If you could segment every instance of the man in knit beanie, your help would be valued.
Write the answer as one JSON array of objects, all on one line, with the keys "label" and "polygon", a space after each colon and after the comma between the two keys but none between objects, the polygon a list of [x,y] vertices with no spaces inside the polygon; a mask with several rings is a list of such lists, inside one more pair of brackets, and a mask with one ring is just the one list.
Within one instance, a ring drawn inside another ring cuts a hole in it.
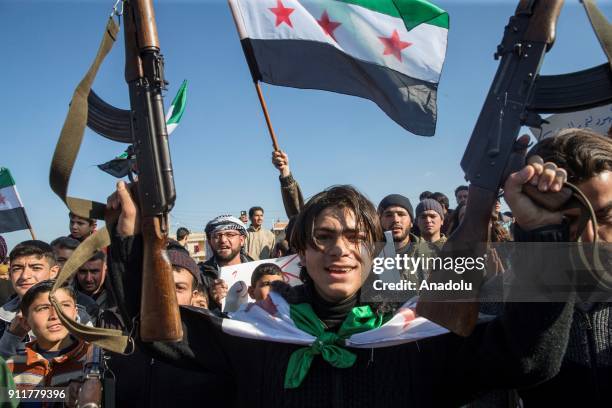
[{"label": "man in knit beanie", "polygon": [[417,224],[421,233],[421,238],[427,242],[434,244],[440,249],[446,241],[446,237],[441,232],[444,219],[444,210],[438,201],[429,198],[421,201],[416,208],[416,214]]},{"label": "man in knit beanie", "polygon": [[414,213],[412,205],[408,198],[398,194],[392,194],[385,197],[379,204],[377,209],[382,227],[384,231],[391,231],[394,239],[396,251],[401,252],[407,247],[410,242],[417,242],[417,237],[410,233],[414,219]]},{"label": "man in knit beanie", "polygon": [[[422,255],[427,256],[431,255],[433,251],[426,242],[422,242],[420,238],[410,232],[412,228],[414,219],[414,211],[411,202],[407,197],[397,194],[392,194],[385,197],[379,204],[377,210],[383,230],[392,232],[395,245],[396,254],[402,256],[417,258]],[[426,276],[426,271],[421,268],[418,270],[404,270],[400,271],[403,279],[415,282],[418,285],[421,280]]]}]

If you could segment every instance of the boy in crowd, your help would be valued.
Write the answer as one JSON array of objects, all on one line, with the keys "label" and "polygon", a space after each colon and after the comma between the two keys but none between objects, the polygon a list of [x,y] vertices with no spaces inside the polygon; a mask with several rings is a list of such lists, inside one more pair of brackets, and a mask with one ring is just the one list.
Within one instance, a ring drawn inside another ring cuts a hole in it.
[{"label": "boy in crowd", "polygon": [[277,281],[283,281],[282,270],[276,264],[268,263],[264,263],[257,266],[254,270],[251,276],[251,285],[248,289],[249,296],[257,301],[264,300],[269,294],[272,282]]},{"label": "boy in crowd", "polygon": [[97,223],[96,219],[90,219],[81,217],[71,212],[69,214],[69,227],[70,233],[69,237],[73,238],[80,242],[82,242],[88,237],[94,233],[96,229]]},{"label": "boy in crowd", "polygon": [[203,308],[204,309],[208,309],[209,301],[208,292],[206,288],[203,284],[199,284],[196,293],[193,295],[191,305],[197,307]]},{"label": "boy in crowd", "polygon": [[81,242],[73,238],[69,237],[60,237],[53,240],[50,244],[56,257],[56,261],[61,271],[61,269]]},{"label": "boy in crowd", "polygon": [[[55,278],[59,270],[51,246],[43,241],[30,240],[19,243],[9,254],[9,274],[11,282],[17,296],[0,307],[0,332],[2,336],[0,340],[0,357],[9,357],[16,354],[26,346],[24,340],[29,341],[28,334],[29,328],[25,318],[19,310],[19,305],[22,299],[29,289],[39,282]],[[84,324],[91,324],[91,319],[84,307],[77,302],[78,313],[77,321]]]},{"label": "boy in crowd", "polygon": [[[71,336],[68,331],[59,319],[57,313],[50,300],[50,292],[55,281],[47,280],[38,283],[31,287],[23,296],[20,306],[21,313],[37,339],[26,345],[24,350],[7,360],[7,364],[12,373],[17,389],[31,389],[41,387],[64,387],[81,380],[84,366],[88,359],[90,348],[88,344]],[[57,290],[54,295],[63,312],[71,319],[76,319],[78,312],[76,304],[76,295],[73,289],[67,286]]]}]

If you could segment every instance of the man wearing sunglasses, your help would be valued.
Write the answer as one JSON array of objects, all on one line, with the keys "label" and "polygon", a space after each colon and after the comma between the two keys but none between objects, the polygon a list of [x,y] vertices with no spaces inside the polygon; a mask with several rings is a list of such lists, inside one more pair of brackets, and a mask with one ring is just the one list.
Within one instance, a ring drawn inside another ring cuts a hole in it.
[{"label": "man wearing sunglasses", "polygon": [[253,261],[243,250],[247,233],[245,225],[237,218],[230,215],[220,215],[212,220],[206,225],[205,230],[206,236],[213,255],[210,259],[201,265],[201,269],[204,286],[208,289],[210,301],[209,308],[212,310],[217,309],[221,309],[221,300],[226,297],[228,286],[219,276],[220,268],[243,263]]}]

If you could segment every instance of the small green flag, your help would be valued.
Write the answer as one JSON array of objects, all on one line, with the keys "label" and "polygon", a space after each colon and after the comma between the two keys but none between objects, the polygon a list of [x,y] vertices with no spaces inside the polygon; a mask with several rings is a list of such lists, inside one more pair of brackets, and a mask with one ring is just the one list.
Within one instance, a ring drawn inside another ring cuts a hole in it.
[{"label": "small green flag", "polygon": [[166,121],[168,136],[175,130],[179,123],[185,110],[187,94],[187,80],[184,80],[179,89],[171,104],[166,116]]}]

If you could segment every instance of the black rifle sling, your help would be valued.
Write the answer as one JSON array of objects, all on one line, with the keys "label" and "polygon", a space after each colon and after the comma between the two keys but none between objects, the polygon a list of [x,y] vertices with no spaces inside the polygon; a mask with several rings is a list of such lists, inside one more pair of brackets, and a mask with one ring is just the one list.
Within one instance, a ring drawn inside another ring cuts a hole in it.
[{"label": "black rifle sling", "polygon": [[[106,26],[103,38],[93,63],[75,90],[52,160],[50,174],[50,185],[53,190],[73,213],[83,218],[106,219],[107,226],[112,224],[111,215],[116,215],[107,212],[105,204],[89,200],[67,196],[68,186],[76,158],[78,154],[87,123],[88,111],[88,96],[98,70],[104,59],[112,48],[119,32],[119,27],[111,16]],[[72,277],[79,267],[89,260],[94,253],[110,244],[110,236],[106,227],[94,233],[78,246],[61,270],[58,276],[52,292],[50,298],[62,322],[72,334],[86,341],[94,343],[103,348],[122,354],[128,345],[128,337],[122,335],[122,331],[90,327],[79,324],[64,315],[55,298],[54,292]]]}]

